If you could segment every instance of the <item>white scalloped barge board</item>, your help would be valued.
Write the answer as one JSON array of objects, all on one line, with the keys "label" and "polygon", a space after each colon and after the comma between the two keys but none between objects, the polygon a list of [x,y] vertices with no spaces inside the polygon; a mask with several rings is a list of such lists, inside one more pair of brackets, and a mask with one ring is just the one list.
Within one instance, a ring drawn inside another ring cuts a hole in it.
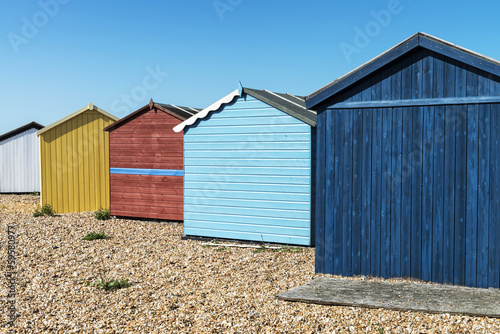
[{"label": "white scalloped barge board", "polygon": [[185,127],[194,124],[198,119],[202,119],[206,117],[210,112],[218,110],[223,104],[231,103],[235,97],[239,97],[241,92],[237,89],[214,103],[201,111],[173,128],[174,132],[179,132],[183,131]]}]

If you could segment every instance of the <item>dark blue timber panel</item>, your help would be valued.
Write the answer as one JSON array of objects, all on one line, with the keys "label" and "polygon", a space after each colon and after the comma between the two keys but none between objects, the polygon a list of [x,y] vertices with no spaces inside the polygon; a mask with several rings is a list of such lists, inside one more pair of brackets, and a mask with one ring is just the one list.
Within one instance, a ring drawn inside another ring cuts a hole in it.
[{"label": "dark blue timber panel", "polygon": [[[332,258],[331,260],[332,251],[326,251],[326,249],[330,247],[325,244],[328,241],[333,241],[333,236],[325,232],[325,202],[331,202],[330,198],[325,198],[327,185],[325,183],[326,172],[325,167],[325,156],[326,158],[325,146],[326,140],[313,142],[313,145],[316,145],[316,149],[314,152],[319,159],[316,163],[315,168],[315,192],[319,198],[324,198],[326,199],[314,202],[316,206],[310,209],[315,211],[315,238],[318,242],[315,255],[315,267],[318,272],[332,272],[331,266]],[[316,133],[318,138],[325,138],[327,121],[325,119],[329,113],[322,113],[318,115],[317,120]],[[330,258],[325,258],[325,253],[329,254]],[[331,176],[329,176],[328,182],[331,182]],[[329,225],[331,230],[333,226]]]},{"label": "dark blue timber panel", "polygon": [[[478,203],[484,203],[478,209],[478,224],[477,228],[478,232],[477,245],[477,266],[478,270],[477,281],[477,286],[485,289],[488,285],[488,251],[489,247],[488,238],[490,214],[489,216],[490,204],[489,198],[490,190],[490,175],[489,177],[490,161],[489,156],[491,135],[490,128],[491,118],[489,105],[480,105],[478,112],[478,190],[477,199]],[[478,88],[479,94],[483,94],[489,88],[484,77],[478,77]]]},{"label": "dark blue timber panel", "polygon": [[[488,262],[488,286],[499,287],[500,271],[500,246],[497,241],[500,240],[500,227],[498,223],[500,220],[500,155],[497,153],[500,152],[500,104],[495,104],[490,106],[490,118],[491,116],[490,134],[491,138],[490,143],[490,168],[489,172],[490,180],[490,194],[489,198],[490,206],[489,227],[490,229],[488,233],[489,237]],[[489,90],[493,93],[500,94],[500,79],[489,83]]]},{"label": "dark blue timber panel", "polygon": [[[500,93],[490,89],[481,90],[477,89],[467,91],[467,84],[466,77],[462,78],[465,82],[461,83],[467,94],[456,94],[455,89],[455,82],[445,80],[452,79],[449,72],[443,69],[448,65],[452,66],[454,72],[462,70],[464,74],[468,72],[478,75],[478,80],[489,86],[497,77],[477,68],[460,63],[453,59],[426,49],[417,48],[404,56],[396,62],[387,65],[376,72],[362,79],[343,91],[326,100],[322,105],[327,105],[329,109],[371,108],[421,106],[432,105],[482,104],[500,103]],[[441,94],[439,89],[434,89],[434,84],[430,83],[428,94],[417,96],[418,87],[413,87],[411,78],[402,79],[399,89],[391,90],[390,94],[371,94],[368,99],[358,100],[352,100],[352,97],[359,93],[366,81],[370,81],[370,88],[372,92],[380,91],[388,79],[394,81],[394,77],[399,75],[400,71],[394,71],[395,66],[402,67],[401,72],[410,71],[416,76],[416,67],[425,59],[429,65],[420,73],[421,77],[412,79],[423,80],[423,76],[442,83]],[[447,86],[451,84],[453,89],[447,92]],[[381,73],[389,73],[390,77],[385,76]],[[438,72],[434,72],[433,68],[437,68]]]},{"label": "dark blue timber panel", "polygon": [[350,86],[365,79],[374,73],[378,72],[383,68],[401,60],[403,57],[416,50],[424,50],[445,56],[456,61],[473,67],[500,77],[500,64],[499,62],[444,41],[422,33],[417,33],[393,48],[349,73],[318,90],[306,98],[306,107],[309,109],[315,109],[322,108],[326,105],[325,101],[329,100],[333,96],[337,96]]},{"label": "dark blue timber panel", "polygon": [[[373,138],[372,136],[373,130],[372,126],[373,120],[373,114],[369,108],[366,112],[362,112],[363,132],[363,145],[361,161],[362,161],[361,192],[362,201],[361,224],[361,239],[362,239],[360,247],[361,267],[361,273],[366,275],[371,273],[370,264],[370,258],[371,238],[370,233],[372,196],[371,193],[371,155]],[[366,81],[366,86],[363,91],[362,98],[364,100],[368,99],[371,94],[368,84],[370,82]]]},{"label": "dark blue timber panel", "polygon": [[332,103],[352,103],[382,100],[459,99],[457,104],[423,104],[357,108],[329,108],[318,114],[316,223],[326,232],[316,234],[317,252],[323,260],[317,266],[317,272],[344,275],[371,275],[385,277],[411,277],[435,282],[482,287],[500,287],[500,185],[500,103],[490,101],[486,103],[478,102],[477,97],[500,96],[500,78],[443,56],[421,49],[362,80],[360,85],[333,97]]},{"label": "dark blue timber panel", "polygon": [[[446,172],[444,159],[445,145],[445,130],[444,126],[445,110],[445,106],[435,106],[434,113],[430,113],[434,119],[434,124],[432,128],[433,140],[432,138],[433,148],[433,164],[432,168],[433,172],[433,199],[434,204],[433,207],[432,244],[433,250],[431,254],[432,270],[431,268],[432,281],[442,283],[443,281],[443,255],[444,232],[443,228],[444,216],[444,177]],[[442,56],[438,55],[433,61],[433,80],[432,85],[433,95],[439,98],[444,96],[444,89],[443,85],[444,79],[444,65]]]}]

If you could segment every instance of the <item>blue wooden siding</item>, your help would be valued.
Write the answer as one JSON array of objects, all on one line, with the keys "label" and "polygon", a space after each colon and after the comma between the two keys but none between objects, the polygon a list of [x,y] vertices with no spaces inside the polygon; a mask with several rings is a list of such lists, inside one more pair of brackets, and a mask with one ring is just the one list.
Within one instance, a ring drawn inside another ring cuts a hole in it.
[{"label": "blue wooden siding", "polygon": [[[418,49],[363,79],[348,89],[333,96],[324,111],[319,113],[317,121],[316,186],[316,272],[345,275],[371,275],[383,277],[410,277],[437,282],[479,287],[500,287],[500,170],[500,103],[479,103],[477,97],[500,97],[500,78],[430,51]],[[362,107],[361,102],[380,101],[378,105],[372,104]],[[397,103],[402,100],[415,102],[413,106],[406,103]],[[448,97],[447,104],[439,102]],[[425,104],[418,103],[423,99],[427,100]]]},{"label": "blue wooden siding", "polygon": [[185,235],[226,238],[303,245],[313,244],[311,229],[311,146],[312,130],[309,125],[250,96],[244,95],[231,104],[225,105],[221,111],[213,112],[206,118],[193,125],[185,132],[184,141],[184,231]]},{"label": "blue wooden siding", "polygon": [[183,176],[184,171],[182,170],[159,169],[154,169],[132,168],[110,168],[110,174],[114,174],[137,175],[145,175],[168,176]]}]

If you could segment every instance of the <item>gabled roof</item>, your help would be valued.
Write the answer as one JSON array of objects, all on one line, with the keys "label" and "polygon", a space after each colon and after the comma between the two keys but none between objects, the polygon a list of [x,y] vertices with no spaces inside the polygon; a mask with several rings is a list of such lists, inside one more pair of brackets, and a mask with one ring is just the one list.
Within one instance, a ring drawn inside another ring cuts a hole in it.
[{"label": "gabled roof", "polygon": [[126,116],[114,123],[104,128],[105,131],[112,131],[118,128],[139,116],[155,107],[180,120],[183,121],[189,118],[198,113],[198,112],[202,110],[197,108],[183,107],[169,104],[157,103],[151,99],[149,104],[141,108]]},{"label": "gabled roof", "polygon": [[191,117],[201,111],[202,109],[199,108],[183,107],[178,106],[170,104],[155,103],[156,106],[168,113],[169,113],[183,121]]},{"label": "gabled roof", "polygon": [[34,128],[35,129],[39,130],[43,128],[43,126],[38,123],[33,121],[29,123],[18,128],[8,132],[2,135],[0,135],[0,142],[6,140],[24,132]]},{"label": "gabled roof", "polygon": [[287,93],[283,94],[279,93],[275,93],[267,90],[258,90],[247,88],[243,88],[243,92],[288,114],[312,126],[316,126],[316,120],[317,116],[315,112],[306,109],[305,98],[301,96],[298,96]]},{"label": "gabled roof", "polygon": [[88,104],[88,105],[81,109],[45,127],[37,132],[37,136],[39,136],[44,133],[53,128],[65,122],[70,119],[75,117],[87,111],[96,111],[110,118],[115,121],[119,120],[119,118],[95,106],[92,102]]},{"label": "gabled roof", "polygon": [[424,33],[417,33],[399,44],[357,68],[306,97],[306,104],[307,108],[313,108],[335,94],[355,83],[391,62],[417,48],[421,47],[451,58],[500,77],[500,62],[493,59]]},{"label": "gabled roof", "polygon": [[175,132],[180,132],[187,126],[193,125],[198,119],[203,119],[212,112],[220,109],[223,105],[231,103],[234,99],[243,95],[243,94],[247,94],[267,104],[292,116],[312,126],[316,126],[316,112],[306,109],[304,97],[294,95],[287,93],[286,94],[276,93],[266,90],[259,90],[240,87],[241,88],[232,92],[203,110],[173,128]]}]

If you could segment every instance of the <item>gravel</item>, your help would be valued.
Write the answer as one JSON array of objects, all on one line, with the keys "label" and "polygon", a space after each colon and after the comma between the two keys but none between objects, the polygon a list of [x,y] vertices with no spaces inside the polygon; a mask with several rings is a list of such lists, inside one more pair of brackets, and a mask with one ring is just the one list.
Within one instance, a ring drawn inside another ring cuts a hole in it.
[{"label": "gravel", "polygon": [[[34,218],[31,214],[38,205],[39,197],[31,195],[0,195],[0,332],[39,333],[47,332],[68,333],[313,333],[500,333],[500,320],[476,317],[385,310],[303,304],[276,300],[275,295],[306,283],[319,275],[314,274],[314,248],[288,248],[262,251],[254,248],[225,247],[222,241],[220,247],[204,246],[204,242],[196,240],[180,240],[183,233],[182,224],[120,219],[101,221],[95,219],[92,212],[64,214]],[[8,327],[8,284],[5,274],[7,270],[7,226],[16,224],[16,310],[19,316],[12,327]],[[114,291],[105,291],[84,283],[102,279],[125,279],[132,283],[129,287]],[[86,233],[104,231],[113,237],[105,240],[82,241]]]}]

